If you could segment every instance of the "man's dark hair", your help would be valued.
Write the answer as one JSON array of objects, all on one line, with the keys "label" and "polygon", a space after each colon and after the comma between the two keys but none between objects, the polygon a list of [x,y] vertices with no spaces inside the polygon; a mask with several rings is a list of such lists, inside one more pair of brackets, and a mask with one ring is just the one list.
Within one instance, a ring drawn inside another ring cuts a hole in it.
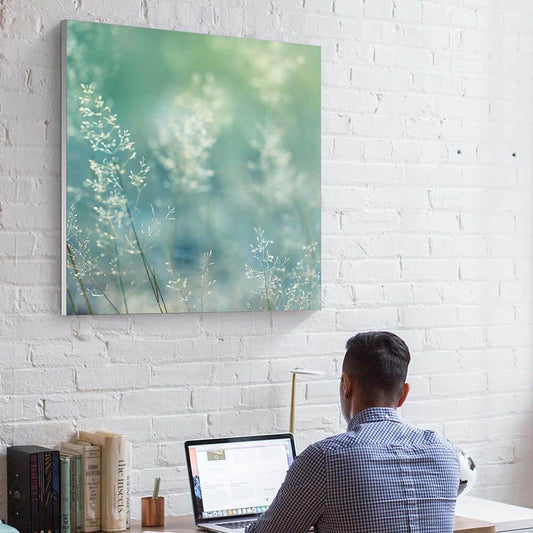
[{"label": "man's dark hair", "polygon": [[400,397],[407,375],[407,371],[410,360],[410,352],[405,342],[395,334],[384,331],[371,331],[357,334],[349,339],[346,344],[346,353],[343,365],[343,371],[356,380],[358,387],[367,401],[371,401],[379,395],[385,395],[395,401]]}]

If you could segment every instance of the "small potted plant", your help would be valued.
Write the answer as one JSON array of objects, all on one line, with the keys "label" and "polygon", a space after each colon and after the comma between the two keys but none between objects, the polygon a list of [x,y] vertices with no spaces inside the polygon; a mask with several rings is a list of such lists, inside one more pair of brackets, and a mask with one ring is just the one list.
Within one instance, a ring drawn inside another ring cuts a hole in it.
[{"label": "small potted plant", "polygon": [[163,526],[164,524],[165,513],[164,506],[164,497],[159,496],[159,490],[161,478],[157,477],[154,484],[154,488],[152,496],[143,497],[141,500],[141,512],[142,526]]}]

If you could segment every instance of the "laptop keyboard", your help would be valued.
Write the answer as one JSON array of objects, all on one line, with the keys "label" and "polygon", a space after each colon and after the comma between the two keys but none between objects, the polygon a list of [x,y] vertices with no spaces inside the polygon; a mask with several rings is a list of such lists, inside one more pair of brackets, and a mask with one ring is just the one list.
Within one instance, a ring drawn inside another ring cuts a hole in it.
[{"label": "laptop keyboard", "polygon": [[255,522],[255,520],[248,520],[250,521],[245,521],[231,522],[220,524],[221,525],[226,528],[231,529],[243,529]]}]

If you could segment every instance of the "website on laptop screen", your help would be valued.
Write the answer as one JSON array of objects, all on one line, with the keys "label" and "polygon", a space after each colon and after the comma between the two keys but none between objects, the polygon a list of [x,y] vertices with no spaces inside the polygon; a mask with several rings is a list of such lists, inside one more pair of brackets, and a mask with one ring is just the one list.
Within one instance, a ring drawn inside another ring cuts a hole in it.
[{"label": "website on laptop screen", "polygon": [[210,444],[203,444],[189,447],[189,454],[194,486],[194,496],[199,517],[203,519],[234,516],[264,512],[275,497],[293,460],[293,455],[290,438]]}]

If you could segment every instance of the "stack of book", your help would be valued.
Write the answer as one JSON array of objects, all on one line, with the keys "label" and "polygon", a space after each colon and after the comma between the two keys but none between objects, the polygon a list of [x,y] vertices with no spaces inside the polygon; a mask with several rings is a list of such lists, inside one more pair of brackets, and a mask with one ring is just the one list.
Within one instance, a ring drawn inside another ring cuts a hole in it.
[{"label": "stack of book", "polygon": [[126,436],[104,431],[91,432],[79,431],[77,438],[69,442],[62,442],[58,451],[38,446],[17,446],[7,447],[8,524],[18,529],[20,533],[90,533],[101,531],[108,532],[122,531],[129,528],[129,491],[130,453]]}]

